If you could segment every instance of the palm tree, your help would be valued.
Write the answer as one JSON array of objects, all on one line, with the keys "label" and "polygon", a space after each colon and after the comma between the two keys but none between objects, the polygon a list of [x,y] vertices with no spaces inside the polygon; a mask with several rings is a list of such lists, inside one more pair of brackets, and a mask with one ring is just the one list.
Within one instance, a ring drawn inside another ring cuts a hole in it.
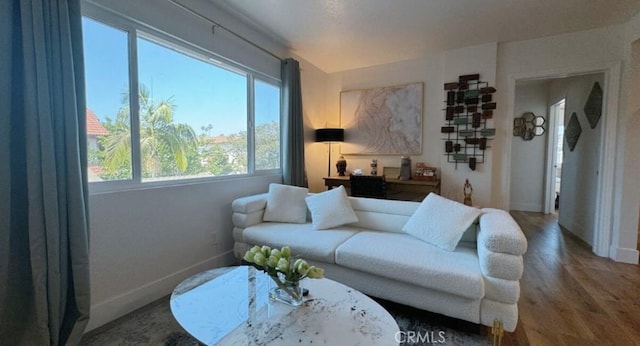
[{"label": "palm tree", "polygon": [[[147,87],[140,85],[139,93],[140,144],[143,176],[148,178],[179,175],[187,169],[190,155],[197,155],[197,138],[195,132],[189,125],[174,123],[173,115],[176,107],[171,97],[165,100],[155,100]],[[105,125],[109,131],[109,135],[103,138],[102,144],[105,149],[102,168],[110,175],[118,175],[123,170],[131,169],[131,134],[129,104],[128,93],[123,96],[122,105],[113,124],[109,119]]]}]

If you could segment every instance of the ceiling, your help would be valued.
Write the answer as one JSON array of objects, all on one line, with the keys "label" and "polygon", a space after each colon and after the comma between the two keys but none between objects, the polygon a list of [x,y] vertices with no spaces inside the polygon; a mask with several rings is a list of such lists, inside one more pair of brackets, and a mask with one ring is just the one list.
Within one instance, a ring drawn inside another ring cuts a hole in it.
[{"label": "ceiling", "polygon": [[502,42],[523,40],[623,23],[640,10],[640,0],[259,0],[209,0],[237,15],[246,23],[265,33],[284,45],[299,56],[328,73],[423,57],[435,52],[492,42]]}]

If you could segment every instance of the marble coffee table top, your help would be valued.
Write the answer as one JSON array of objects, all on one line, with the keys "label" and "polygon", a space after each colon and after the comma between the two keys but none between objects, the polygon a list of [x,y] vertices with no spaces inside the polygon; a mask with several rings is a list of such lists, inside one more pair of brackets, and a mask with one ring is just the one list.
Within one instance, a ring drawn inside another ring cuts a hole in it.
[{"label": "marble coffee table top", "polygon": [[170,303],[172,313],[183,328],[200,341],[208,345],[289,345],[293,344],[320,345],[397,345],[396,336],[399,328],[392,316],[377,303],[357,290],[326,278],[317,280],[306,279],[301,284],[310,291],[301,307],[293,307],[281,302],[269,300],[268,290],[273,284],[269,276],[249,266],[238,266],[214,269],[197,274],[179,284],[173,292]]}]

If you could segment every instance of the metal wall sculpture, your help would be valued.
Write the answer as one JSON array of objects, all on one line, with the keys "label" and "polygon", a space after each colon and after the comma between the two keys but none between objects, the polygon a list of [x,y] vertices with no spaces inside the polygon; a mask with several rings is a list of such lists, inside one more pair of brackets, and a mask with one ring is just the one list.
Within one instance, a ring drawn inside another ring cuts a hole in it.
[{"label": "metal wall sculpture", "polygon": [[486,82],[480,81],[480,74],[460,75],[458,81],[444,84],[445,96],[445,117],[446,125],[441,128],[445,143],[445,153],[448,162],[455,163],[457,169],[458,163],[467,163],[470,169],[475,172],[477,163],[484,163],[485,151],[489,148],[488,143],[496,133],[495,128],[487,128],[487,120],[492,119],[496,104],[493,100],[493,94],[497,91]]}]

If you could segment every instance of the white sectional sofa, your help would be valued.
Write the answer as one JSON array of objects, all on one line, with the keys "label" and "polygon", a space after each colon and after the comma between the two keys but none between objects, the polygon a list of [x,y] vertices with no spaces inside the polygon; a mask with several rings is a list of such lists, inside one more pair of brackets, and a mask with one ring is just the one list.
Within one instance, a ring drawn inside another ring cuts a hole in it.
[{"label": "white sectional sofa", "polygon": [[323,230],[314,230],[308,214],[306,223],[263,222],[268,193],[237,199],[232,203],[234,248],[235,255],[239,260],[252,245],[267,245],[273,247],[290,246],[293,254],[304,258],[311,264],[324,268],[327,277],[343,283],[369,295],[491,327],[496,319],[501,320],[505,331],[514,331],[518,320],[517,302],[520,294],[519,280],[523,272],[523,256],[527,247],[526,239],[518,225],[507,212],[495,209],[483,209],[480,217],[464,234],[454,251],[446,251],[403,232],[403,227],[421,204],[417,202],[396,201],[348,197],[350,204],[358,218],[358,222]]}]

